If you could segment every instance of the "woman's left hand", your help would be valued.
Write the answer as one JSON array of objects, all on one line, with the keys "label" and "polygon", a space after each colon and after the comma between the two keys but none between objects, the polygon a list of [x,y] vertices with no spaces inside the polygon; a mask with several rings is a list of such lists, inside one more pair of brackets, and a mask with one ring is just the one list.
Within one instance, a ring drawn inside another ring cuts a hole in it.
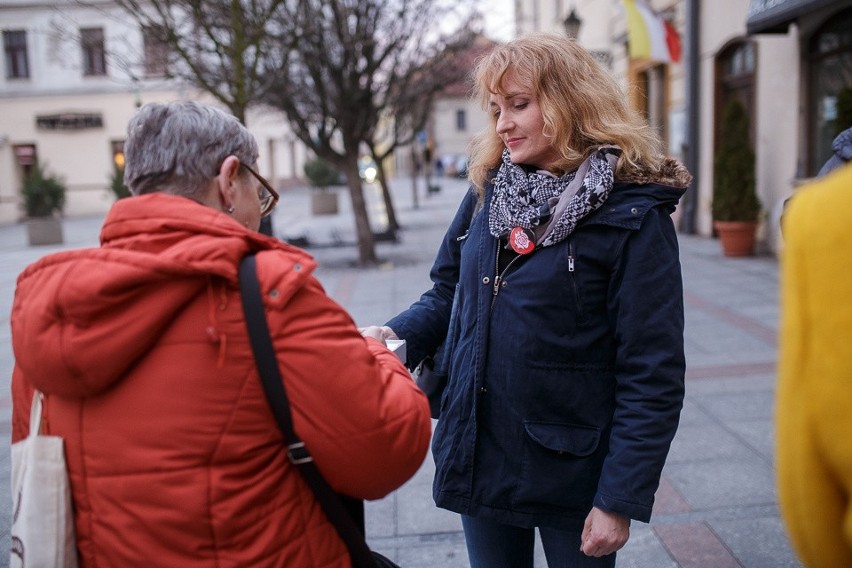
[{"label": "woman's left hand", "polygon": [[584,526],[581,536],[581,551],[588,556],[599,557],[611,554],[621,549],[628,540],[629,534],[630,518],[594,507],[587,517]]}]

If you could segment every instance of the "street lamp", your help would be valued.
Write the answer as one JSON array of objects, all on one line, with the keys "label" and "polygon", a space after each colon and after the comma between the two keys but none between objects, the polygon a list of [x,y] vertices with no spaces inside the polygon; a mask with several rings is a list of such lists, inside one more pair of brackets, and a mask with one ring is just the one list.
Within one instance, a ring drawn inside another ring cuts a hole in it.
[{"label": "street lamp", "polygon": [[571,39],[577,39],[582,22],[575,10],[573,6],[570,12],[563,22],[563,24],[567,37]]}]

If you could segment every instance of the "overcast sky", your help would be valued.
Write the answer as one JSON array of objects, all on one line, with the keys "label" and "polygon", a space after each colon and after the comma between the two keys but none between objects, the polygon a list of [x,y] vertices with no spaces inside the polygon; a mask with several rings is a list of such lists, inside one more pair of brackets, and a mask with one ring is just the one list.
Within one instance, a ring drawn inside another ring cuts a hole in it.
[{"label": "overcast sky", "polygon": [[500,40],[509,40],[514,36],[515,23],[513,11],[513,0],[486,0],[480,2],[481,9],[485,16],[485,22],[486,32],[489,37]]}]

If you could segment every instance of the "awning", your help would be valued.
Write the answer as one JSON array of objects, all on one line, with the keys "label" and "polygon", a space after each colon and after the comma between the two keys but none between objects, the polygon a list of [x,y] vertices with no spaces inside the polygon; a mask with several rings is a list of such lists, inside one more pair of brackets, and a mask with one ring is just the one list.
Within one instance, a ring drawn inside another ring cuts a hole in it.
[{"label": "awning", "polygon": [[747,22],[747,34],[766,33],[786,33],[790,24],[801,16],[829,6],[837,4],[837,0],[750,0]]}]

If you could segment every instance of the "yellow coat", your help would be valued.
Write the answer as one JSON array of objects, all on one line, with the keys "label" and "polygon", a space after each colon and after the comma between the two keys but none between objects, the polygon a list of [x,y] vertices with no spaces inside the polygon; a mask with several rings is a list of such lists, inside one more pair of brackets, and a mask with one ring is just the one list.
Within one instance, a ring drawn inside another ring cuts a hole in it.
[{"label": "yellow coat", "polygon": [[801,190],[791,201],[784,219],[785,248],[783,252],[781,350],[776,415],[778,483],[781,511],[796,550],[807,568],[852,567],[852,167],[851,163]]}]

